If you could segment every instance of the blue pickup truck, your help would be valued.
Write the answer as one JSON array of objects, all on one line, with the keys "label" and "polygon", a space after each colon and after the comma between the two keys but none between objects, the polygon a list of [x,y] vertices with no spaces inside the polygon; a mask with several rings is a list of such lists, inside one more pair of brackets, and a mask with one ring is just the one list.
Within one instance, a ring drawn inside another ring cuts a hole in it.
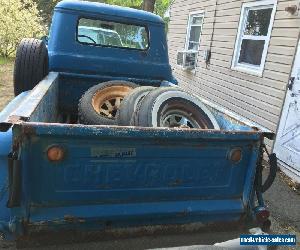
[{"label": "blue pickup truck", "polygon": [[[173,86],[177,84],[169,64],[167,45],[163,20],[156,15],[138,10],[82,1],[61,1],[55,8],[47,46],[40,40],[25,39],[18,50],[15,71],[15,97],[0,114],[0,230],[3,237],[16,239],[42,232],[67,230],[113,232],[121,228],[138,228],[145,232],[150,225],[152,230],[173,227],[183,224],[195,223],[204,226],[232,223],[239,225],[257,224],[264,228],[269,226],[269,213],[265,207],[262,194],[272,183],[277,169],[271,154],[271,168],[267,181],[262,181],[262,160],[264,149],[264,138],[274,139],[274,134],[266,129],[203,99],[201,101],[215,117],[220,129],[175,128],[78,124],[78,103],[81,97],[89,88],[106,81],[129,81],[141,86]],[[93,31],[92,37],[86,27]]]}]

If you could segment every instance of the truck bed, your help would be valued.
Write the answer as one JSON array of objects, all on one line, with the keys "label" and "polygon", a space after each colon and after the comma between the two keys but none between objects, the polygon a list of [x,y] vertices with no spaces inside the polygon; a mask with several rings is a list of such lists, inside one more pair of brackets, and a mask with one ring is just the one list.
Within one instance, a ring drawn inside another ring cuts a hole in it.
[{"label": "truck bed", "polygon": [[[9,111],[10,107],[2,113],[0,128],[7,131],[12,125],[12,142],[18,153],[18,161],[22,162],[21,179],[21,187],[16,207],[21,208],[14,211],[16,234],[21,235],[20,225],[30,231],[53,230],[62,228],[95,229],[117,228],[130,226],[163,225],[200,222],[205,224],[219,222],[237,222],[247,219],[253,219],[256,203],[254,197],[254,178],[263,138],[273,136],[269,131],[232,113],[203,100],[215,116],[220,126],[221,130],[211,130],[167,128],[122,127],[118,126],[84,125],[77,123],[76,102],[87,86],[76,87],[66,90],[66,77],[52,72],[30,92],[24,94],[16,109]],[[62,161],[52,162],[47,159],[47,149],[52,146],[61,146],[66,154]],[[240,161],[234,162],[229,158],[232,149],[241,149],[242,157]]]},{"label": "truck bed", "polygon": [[[63,73],[50,72],[48,76],[35,87],[34,90],[25,92],[15,98],[20,100],[13,100],[12,103],[1,112],[0,121],[0,129],[5,131],[5,124],[10,125],[14,122],[14,119],[29,122],[56,123],[65,124],[74,124],[78,123],[77,119],[78,105],[79,100],[86,90],[98,83],[103,81],[112,80],[108,77],[96,78],[92,76],[89,78],[79,75]],[[202,101],[210,110],[214,115],[220,126],[221,130],[232,131],[259,131],[263,133],[268,137],[272,137],[272,132],[265,128],[238,115],[199,97]],[[140,82],[135,79],[126,79],[128,78],[119,80],[128,80],[134,81],[138,84],[143,85],[159,86],[159,82],[155,81]],[[163,86],[168,85],[168,82],[163,82]],[[9,108],[13,105],[13,109]],[[173,86],[177,86],[175,85],[169,83]]]}]

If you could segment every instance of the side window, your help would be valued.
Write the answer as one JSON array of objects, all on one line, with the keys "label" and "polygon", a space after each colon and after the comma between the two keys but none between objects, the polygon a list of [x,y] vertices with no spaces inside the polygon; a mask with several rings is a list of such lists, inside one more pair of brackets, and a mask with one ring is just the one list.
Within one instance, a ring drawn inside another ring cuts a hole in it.
[{"label": "side window", "polygon": [[248,3],[243,5],[240,19],[240,23],[236,43],[232,65],[232,69],[243,70],[247,72],[261,75],[264,67],[268,47],[273,23],[275,11],[275,5],[274,1],[257,1],[259,2]]},{"label": "side window", "polygon": [[185,48],[187,50],[192,50],[197,51],[199,48],[201,35],[203,22],[204,16],[202,12],[200,13],[191,13],[189,16],[187,31],[186,41]]},{"label": "side window", "polygon": [[101,20],[89,19],[85,18],[81,18],[78,23],[77,32],[77,41],[80,43],[90,45],[97,45],[115,47],[124,48],[128,48],[141,50],[145,50],[149,47],[148,36],[148,32],[146,28],[147,27],[130,24],[119,23]]}]

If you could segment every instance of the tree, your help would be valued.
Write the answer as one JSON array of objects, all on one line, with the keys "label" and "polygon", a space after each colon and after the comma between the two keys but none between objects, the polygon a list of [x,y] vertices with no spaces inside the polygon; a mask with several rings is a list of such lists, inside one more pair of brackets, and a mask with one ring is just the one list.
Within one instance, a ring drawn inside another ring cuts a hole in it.
[{"label": "tree", "polygon": [[44,28],[41,24],[41,19],[37,7],[36,3],[31,0],[0,0],[0,56],[7,57],[12,56],[15,52],[18,45],[22,38],[27,37],[39,37],[44,33]]},{"label": "tree", "polygon": [[141,6],[142,0],[90,0],[88,1],[104,3],[108,4],[121,6],[126,7],[134,8],[137,9],[141,9]]},{"label": "tree", "polygon": [[162,17],[164,17],[164,15],[169,6],[169,5],[171,1],[169,0],[156,0],[155,3],[154,13]]},{"label": "tree", "polygon": [[53,12],[53,10],[55,6],[60,0],[34,0],[36,3],[39,10],[40,10],[41,16],[43,20],[44,24],[47,24],[45,25],[49,26],[49,23],[50,24]]},{"label": "tree", "polygon": [[143,0],[143,10],[150,12],[152,12],[153,14],[155,5],[155,0]]},{"label": "tree", "polygon": [[[89,0],[89,1],[105,3],[109,4],[122,6],[125,7],[129,7],[137,9],[143,9],[152,12],[159,15],[163,17],[164,14],[169,5],[170,0]],[[34,0],[37,4],[40,11],[45,24],[49,26],[53,12],[53,10],[55,6],[60,0]]]},{"label": "tree", "polygon": [[[98,2],[105,2],[105,3],[117,5],[129,7],[138,9],[142,9],[153,13],[155,9],[155,4],[156,0],[98,0],[100,1],[95,0]],[[160,2],[162,2],[161,0]]]}]

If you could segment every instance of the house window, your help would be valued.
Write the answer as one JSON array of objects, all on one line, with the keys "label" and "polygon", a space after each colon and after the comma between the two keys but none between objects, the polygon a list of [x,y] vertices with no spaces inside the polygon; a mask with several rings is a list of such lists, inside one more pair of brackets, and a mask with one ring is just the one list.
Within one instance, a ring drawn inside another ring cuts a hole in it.
[{"label": "house window", "polygon": [[274,18],[275,10],[275,1],[257,1],[256,2],[243,4],[240,20],[239,29],[237,37],[232,65],[232,68],[235,69],[261,75],[264,67],[268,47]]},{"label": "house window", "polygon": [[190,12],[187,30],[186,42],[185,47],[186,50],[192,50],[197,51],[199,48],[203,22],[204,16],[202,12],[201,13],[197,12],[198,13],[193,12],[191,14]]}]

